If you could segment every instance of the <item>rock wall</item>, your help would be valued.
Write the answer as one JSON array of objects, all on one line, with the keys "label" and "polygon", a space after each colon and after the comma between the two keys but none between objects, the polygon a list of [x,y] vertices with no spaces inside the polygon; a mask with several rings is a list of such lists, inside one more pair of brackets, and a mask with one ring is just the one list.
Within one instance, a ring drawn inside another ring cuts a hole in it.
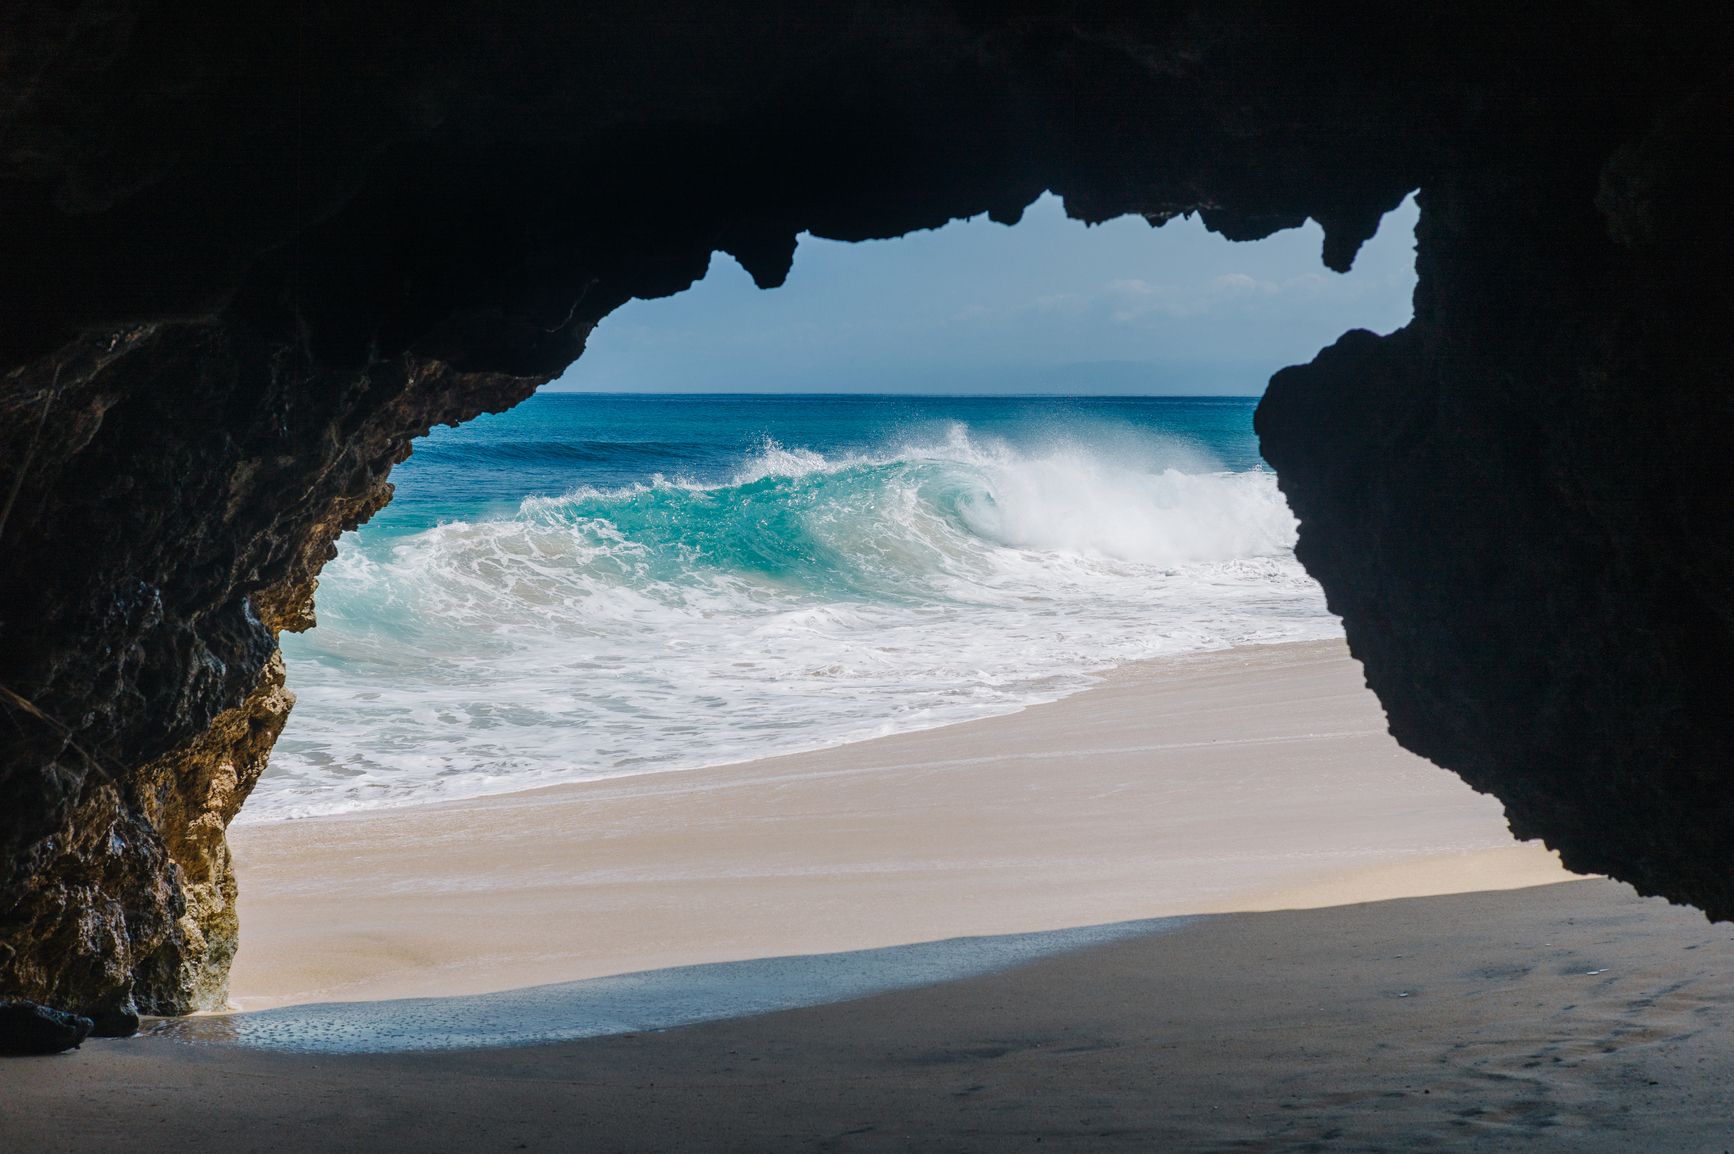
[{"label": "rock wall", "polygon": [[844,240],[891,236],[981,212],[1010,221],[1045,187],[1084,220],[1194,212],[1230,239],[1251,239],[1314,218],[1326,227],[1323,263],[1339,270],[1409,190],[1423,189],[1415,324],[1391,337],[1349,334],[1310,365],[1280,373],[1258,417],[1266,452],[1302,521],[1301,557],[1325,585],[1401,741],[1505,799],[1518,832],[1545,837],[1571,861],[1734,917],[1728,793],[1730,602],[1728,234],[1717,201],[1727,182],[1729,20],[1708,6],[1253,3],[861,2],[836,6],[531,2],[504,12],[453,3],[264,5],[93,0],[33,5],[0,21],[0,709],[0,991],[125,1022],[128,1002],[163,1013],[217,1003],[237,930],[223,829],[244,799],[289,708],[274,637],[311,624],[315,579],[337,536],[389,499],[388,471],[427,427],[513,404],[577,357],[593,324],[622,302],[684,289],[718,250],[735,254],[763,287],[782,281],[801,230]]},{"label": "rock wall", "polygon": [[335,539],[390,499],[389,469],[434,420],[458,420],[523,399],[537,381],[465,374],[405,357],[360,371],[325,372],[238,327],[206,322],[156,325],[75,343],[12,377],[0,406],[9,498],[0,532],[4,648],[0,685],[9,709],[0,793],[0,861],[6,869],[0,905],[0,990],[124,1025],[132,1011],[171,1013],[221,1006],[236,941],[235,888],[223,833],[258,777],[291,706],[275,635],[310,627],[317,569],[335,553]]},{"label": "rock wall", "polygon": [[1514,833],[1545,839],[1573,870],[1611,875],[1725,919],[1734,918],[1734,777],[1734,492],[1728,485],[1734,437],[1734,240],[1720,200],[1734,181],[1734,72],[1726,72],[1612,154],[1553,143],[1548,166],[1531,165],[1521,182],[1466,170],[1423,191],[1414,322],[1389,338],[1351,332],[1307,366],[1277,373],[1256,416],[1264,451],[1303,526],[1297,554],[1326,589],[1400,742],[1504,801]]}]

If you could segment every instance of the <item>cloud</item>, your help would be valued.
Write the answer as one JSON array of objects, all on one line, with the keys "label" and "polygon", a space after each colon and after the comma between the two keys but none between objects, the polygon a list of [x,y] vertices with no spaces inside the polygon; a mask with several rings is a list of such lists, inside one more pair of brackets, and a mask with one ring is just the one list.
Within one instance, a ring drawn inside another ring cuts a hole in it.
[{"label": "cloud", "polygon": [[1272,281],[1255,278],[1245,273],[1233,272],[1215,276],[1208,283],[1209,290],[1221,294],[1259,295],[1263,296],[1274,295],[1282,290],[1279,285]]}]

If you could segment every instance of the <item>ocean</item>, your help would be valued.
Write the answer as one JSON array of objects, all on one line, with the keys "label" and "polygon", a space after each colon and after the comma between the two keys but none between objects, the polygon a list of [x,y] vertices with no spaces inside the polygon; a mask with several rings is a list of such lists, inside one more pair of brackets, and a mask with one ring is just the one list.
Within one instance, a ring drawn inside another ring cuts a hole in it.
[{"label": "ocean", "polygon": [[241,820],[258,821],[480,795],[579,780],[720,764],[987,716],[1070,694],[1124,662],[1225,646],[1340,636],[1340,626],[1292,554],[1296,525],[1255,446],[1252,398],[924,398],[899,396],[617,395],[542,393],[509,412],[434,431],[394,473],[398,496],[370,523],[344,537],[319,582],[317,629],[282,639],[297,707]]}]

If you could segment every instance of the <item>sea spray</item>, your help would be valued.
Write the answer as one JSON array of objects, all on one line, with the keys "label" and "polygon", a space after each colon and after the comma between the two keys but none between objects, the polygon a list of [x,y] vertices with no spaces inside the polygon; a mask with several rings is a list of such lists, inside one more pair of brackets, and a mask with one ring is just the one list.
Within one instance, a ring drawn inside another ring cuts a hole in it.
[{"label": "sea spray", "polygon": [[[1222,456],[1246,461],[1245,444],[1199,436],[1169,408],[1112,423],[1099,413],[1030,422],[931,420],[808,438],[718,429],[704,399],[653,409],[657,437],[594,439],[508,436],[453,452],[424,475],[446,502],[431,524],[385,523],[346,538],[321,581],[318,630],[286,643],[299,706],[245,815],[255,820],[473,795],[581,779],[683,768],[811,748],[992,714],[1073,692],[1101,670],[1139,658],[1238,644],[1334,636],[1338,626],[1292,555],[1295,523],[1267,470],[1223,468]],[[508,481],[515,467],[568,484],[503,506],[475,477]]]}]

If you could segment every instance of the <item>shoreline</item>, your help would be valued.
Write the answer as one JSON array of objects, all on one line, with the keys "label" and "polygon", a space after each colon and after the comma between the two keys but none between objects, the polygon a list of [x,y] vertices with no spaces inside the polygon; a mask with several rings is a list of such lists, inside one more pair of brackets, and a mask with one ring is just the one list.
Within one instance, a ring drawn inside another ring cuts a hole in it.
[{"label": "shoreline", "polygon": [[1186,651],[1155,657],[1143,658],[1074,674],[1054,675],[1048,680],[1065,681],[1075,676],[1085,681],[1054,696],[1043,696],[980,716],[949,719],[884,732],[844,737],[818,744],[742,758],[609,773],[602,776],[513,787],[499,791],[417,800],[395,801],[330,812],[278,814],[250,817],[245,806],[228,828],[232,831],[258,826],[372,816],[561,791],[569,789],[663,775],[676,775],[737,768],[786,758],[822,755],[839,749],[1017,716],[1028,710],[1052,705],[1101,688],[1123,675],[1134,675],[1138,670],[1215,655],[1254,652],[1300,646],[1338,645],[1346,648],[1346,641],[1339,637],[1252,643]]},{"label": "shoreline", "polygon": [[1288,908],[1540,884],[1571,878],[1544,849],[1512,840],[1495,802],[1396,746],[1342,642],[1302,642],[1204,652],[1120,667],[1079,693],[1012,713],[756,761],[570,783],[490,796],[233,827],[242,930],[230,1001],[244,1010],[313,1002],[478,994],[680,966],[871,949],[962,937],[1042,932],[1189,914]]}]

